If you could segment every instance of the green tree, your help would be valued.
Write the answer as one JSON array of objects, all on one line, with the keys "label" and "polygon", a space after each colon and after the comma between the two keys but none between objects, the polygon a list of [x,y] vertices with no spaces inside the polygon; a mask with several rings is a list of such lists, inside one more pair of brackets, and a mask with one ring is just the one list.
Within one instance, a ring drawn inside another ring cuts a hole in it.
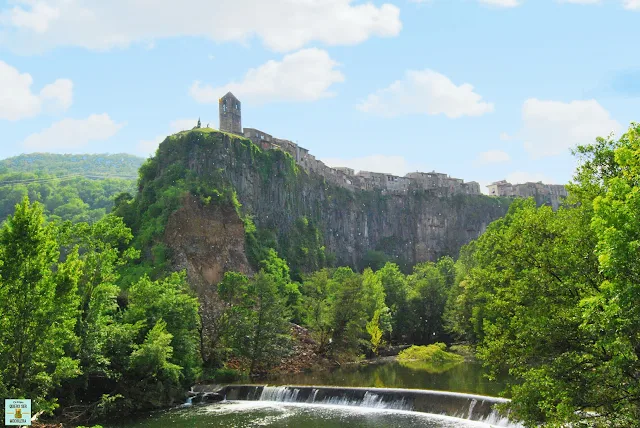
[{"label": "green tree", "polygon": [[159,320],[164,320],[167,332],[172,335],[171,344],[173,351],[170,362],[182,367],[181,378],[181,385],[186,386],[193,383],[198,376],[200,365],[198,343],[199,337],[198,333],[199,329],[198,301],[189,287],[185,272],[172,274],[161,280],[151,281],[148,277],[144,277],[130,288],[128,294],[128,307],[124,317],[125,322],[133,325],[142,322],[144,326],[138,333],[139,337],[145,337],[149,330],[154,327]]},{"label": "green tree", "polygon": [[4,396],[27,397],[34,399],[34,411],[55,409],[55,399],[49,396],[53,388],[59,385],[62,380],[79,375],[78,361],[68,357],[68,351],[77,345],[74,329],[77,317],[78,300],[76,291],[81,272],[77,252],[69,253],[65,262],[60,262],[59,246],[56,241],[57,230],[54,225],[45,223],[42,204],[37,203],[31,204],[26,197],[16,208],[14,215],[9,217],[0,231],[0,381]]},{"label": "green tree", "polygon": [[[588,396],[592,404],[610,426],[631,426],[640,424],[640,307],[638,300],[640,293],[640,173],[640,125],[632,124],[629,130],[613,146],[603,141],[591,152],[594,165],[605,163],[602,168],[594,169],[600,173],[593,178],[591,165],[587,165],[581,172],[592,179],[580,182],[586,191],[596,195],[593,204],[594,212],[592,227],[597,238],[596,253],[603,280],[596,295],[582,300],[581,304],[585,311],[582,329],[594,337],[593,352],[598,358],[594,373],[589,376],[594,388]],[[594,191],[598,183],[602,183],[600,192]],[[589,184],[594,187],[585,187],[585,181]]]},{"label": "green tree", "polygon": [[368,342],[365,337],[366,333],[366,324],[369,320],[365,289],[362,285],[362,276],[347,267],[340,267],[334,273],[330,285],[329,301],[330,307],[332,338],[331,351],[334,356],[346,355],[350,358],[362,348],[368,348]]},{"label": "green tree", "polygon": [[182,393],[181,380],[183,367],[173,363],[174,359],[174,346],[171,345],[176,337],[167,331],[167,323],[160,318],[148,332],[144,340],[140,345],[135,344],[129,360],[128,376],[131,380],[131,387],[127,398],[135,401],[139,407],[163,407],[167,402],[171,402]]},{"label": "green tree", "polygon": [[448,281],[445,275],[448,271],[448,260],[435,263],[427,262],[414,266],[413,273],[406,278],[411,292],[408,297],[413,321],[412,338],[414,343],[423,344],[430,344],[442,340],[445,333],[444,329],[443,318],[446,303],[449,290]]},{"label": "green tree", "polygon": [[392,320],[392,329],[393,333],[392,338],[397,341],[402,341],[405,334],[411,330],[412,326],[412,320],[410,314],[410,309],[408,303],[408,297],[409,289],[407,283],[406,277],[400,270],[399,265],[389,262],[376,272],[383,286],[385,294],[385,302],[390,311],[390,315]]},{"label": "green tree", "polygon": [[373,317],[370,322],[367,323],[366,328],[367,332],[370,336],[370,340],[372,352],[376,355],[378,354],[378,350],[382,343],[383,332],[380,326],[380,318],[381,310],[376,310]]},{"label": "green tree", "polygon": [[[371,341],[372,349],[376,354],[378,347],[383,346],[382,336],[390,336],[393,328],[392,323],[391,313],[386,304],[386,297],[383,285],[378,275],[369,268],[366,268],[362,275],[363,296],[365,305],[366,319],[370,320],[365,327],[367,332],[371,335],[370,328],[375,332],[375,340]],[[376,327],[371,324],[375,318]],[[377,339],[378,331],[382,335]]]},{"label": "green tree", "polygon": [[228,299],[232,296],[237,303],[232,307],[230,316],[233,327],[229,333],[228,340],[237,355],[247,358],[249,371],[251,376],[261,373],[269,368],[288,352],[287,346],[290,340],[288,314],[286,304],[278,289],[278,285],[273,275],[261,271],[248,282],[236,281],[236,285],[241,285],[247,288],[232,291],[221,287],[221,296]]},{"label": "green tree", "polygon": [[[79,361],[83,374],[76,381],[76,387],[84,390],[91,389],[91,379],[98,380],[105,378],[113,378],[116,374],[110,369],[110,362],[105,349],[109,336],[117,334],[118,328],[115,317],[119,309],[117,300],[120,290],[116,283],[119,277],[118,268],[124,265],[130,260],[137,257],[138,252],[127,246],[132,238],[131,232],[124,224],[121,218],[109,215],[92,224],[84,223],[72,224],[68,222],[62,226],[58,238],[65,251],[78,251],[81,271],[77,288],[79,305],[78,318],[75,329],[79,345],[74,355]],[[65,387],[64,391],[76,393]]]},{"label": "green tree", "polygon": [[312,334],[318,345],[318,352],[322,353],[326,352],[331,336],[332,327],[331,318],[331,308],[329,298],[330,289],[331,273],[329,269],[324,269],[308,276],[304,281],[302,287],[303,296],[302,301],[302,305],[305,309],[304,320],[305,324],[311,328]]},{"label": "green tree", "polygon": [[384,265],[391,262],[391,257],[383,252],[379,251],[369,250],[363,257],[361,264],[362,270],[368,267],[375,271],[380,270]]}]

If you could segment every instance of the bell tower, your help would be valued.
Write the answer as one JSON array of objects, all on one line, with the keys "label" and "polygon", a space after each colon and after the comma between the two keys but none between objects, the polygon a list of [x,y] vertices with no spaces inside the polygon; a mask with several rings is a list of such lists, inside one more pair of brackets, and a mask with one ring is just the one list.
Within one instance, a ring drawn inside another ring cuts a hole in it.
[{"label": "bell tower", "polygon": [[241,120],[241,103],[230,91],[219,100],[219,127],[221,131],[227,132],[239,135],[243,135]]}]

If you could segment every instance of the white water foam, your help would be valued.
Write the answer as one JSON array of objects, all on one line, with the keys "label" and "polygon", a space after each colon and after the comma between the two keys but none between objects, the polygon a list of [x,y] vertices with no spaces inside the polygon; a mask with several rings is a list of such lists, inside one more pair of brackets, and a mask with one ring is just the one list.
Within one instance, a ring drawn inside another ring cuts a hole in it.
[{"label": "white water foam", "polygon": [[259,401],[289,402],[296,402],[299,394],[300,390],[296,388],[280,387],[273,387],[265,386],[262,391]]},{"label": "white water foam", "polygon": [[491,414],[486,417],[481,419],[482,422],[489,425],[493,427],[520,428],[526,428],[522,424],[514,422],[508,419],[508,415],[504,416],[500,415],[495,409]]},{"label": "white water foam", "polygon": [[223,414],[240,413],[255,410],[262,410],[267,409],[280,412],[280,415],[271,415],[269,418],[282,419],[290,415],[288,409],[299,407],[302,408],[309,408],[322,409],[333,411],[345,412],[351,414],[369,414],[382,413],[404,415],[427,420],[438,420],[446,423],[445,427],[454,428],[464,427],[473,428],[494,428],[496,425],[484,422],[462,419],[446,415],[431,414],[404,410],[387,409],[379,408],[369,408],[358,406],[343,406],[339,405],[314,403],[315,404],[304,403],[261,401],[232,400],[223,402],[211,404],[201,409],[208,413]]},{"label": "white water foam", "polygon": [[[412,410],[411,406],[404,399],[385,402],[382,396],[366,391],[362,399],[352,399],[345,397],[333,397],[317,400],[318,390],[314,388],[305,402],[311,404],[325,404],[337,406],[363,407],[367,408],[378,409],[407,410]],[[266,401],[290,403],[296,403],[300,390],[296,388],[284,387],[273,387],[265,386],[258,401]]]},{"label": "white water foam", "polygon": [[[258,399],[258,403],[285,403],[289,405],[306,405],[348,408],[360,411],[393,411],[410,412],[414,409],[406,399],[394,400],[385,402],[381,396],[370,391],[365,392],[363,398],[333,397],[318,399],[319,389],[313,388],[306,400],[298,402],[300,389],[295,387],[281,386],[264,386]],[[475,419],[482,426],[509,428],[524,428],[522,425],[511,421],[494,410],[488,416]],[[489,397],[474,396],[467,409],[456,415],[439,415],[437,416],[449,417],[471,421],[474,410],[480,399]],[[456,395],[467,396],[467,394],[452,394]]]}]

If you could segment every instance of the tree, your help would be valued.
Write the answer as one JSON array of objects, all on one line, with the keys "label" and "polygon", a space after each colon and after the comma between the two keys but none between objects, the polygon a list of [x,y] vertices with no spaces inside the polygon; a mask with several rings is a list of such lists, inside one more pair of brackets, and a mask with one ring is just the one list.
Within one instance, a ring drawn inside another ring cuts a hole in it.
[{"label": "tree", "polygon": [[368,341],[365,339],[366,325],[370,318],[367,312],[365,289],[362,285],[362,276],[354,272],[349,267],[340,267],[334,273],[330,285],[329,299],[332,336],[331,351],[334,356],[345,354],[351,356],[359,351],[361,347],[366,349]]},{"label": "tree", "polygon": [[304,281],[302,287],[303,296],[302,301],[305,309],[304,318],[306,325],[310,327],[313,335],[318,344],[318,353],[324,353],[327,349],[331,335],[332,328],[331,319],[331,309],[329,300],[331,273],[328,269],[324,269],[308,276]]},{"label": "tree", "polygon": [[476,338],[480,355],[494,374],[507,369],[514,380],[509,386],[511,415],[528,425],[620,427],[637,426],[640,421],[640,312],[637,302],[640,267],[637,256],[640,245],[640,196],[640,127],[634,125],[617,141],[599,138],[594,145],[579,147],[576,151],[583,159],[569,188],[570,196],[564,206],[554,212],[548,207],[537,208],[532,200],[514,202],[506,217],[491,224],[485,233],[465,251],[460,271],[466,272],[451,308],[468,321],[456,324],[458,330],[474,329],[469,336]]},{"label": "tree", "polygon": [[[580,302],[585,310],[582,329],[594,336],[593,347],[599,359],[596,371],[592,376],[595,389],[589,396],[611,426],[636,425],[640,424],[640,306],[637,301],[640,294],[640,262],[639,258],[640,238],[640,125],[632,124],[629,130],[611,147],[602,142],[592,153],[593,162],[599,165],[601,159],[605,160],[605,167],[596,170],[603,171],[587,184],[602,182],[601,192],[593,192],[596,196],[593,203],[594,215],[591,224],[597,238],[596,254],[598,258],[600,271],[604,277],[597,294]],[[581,171],[589,173],[591,168]]]},{"label": "tree", "polygon": [[376,310],[373,317],[370,322],[367,323],[366,328],[368,334],[369,332],[372,352],[376,355],[378,354],[378,350],[382,342],[383,332],[380,326],[380,318],[381,310]]},{"label": "tree", "polygon": [[237,303],[230,309],[230,316],[233,327],[230,331],[227,339],[237,355],[247,358],[250,377],[269,368],[288,352],[287,346],[290,339],[289,331],[288,314],[285,301],[279,292],[277,283],[273,275],[261,271],[249,281],[236,281],[236,285],[241,285],[242,289],[228,290],[228,283],[222,283],[219,289],[223,299],[232,300]]},{"label": "tree", "polygon": [[414,343],[423,344],[430,344],[442,340],[444,333],[443,316],[449,290],[448,281],[443,273],[448,272],[449,260],[436,263],[427,262],[416,265],[412,274],[407,277],[410,290],[408,298],[413,320],[412,338]]},{"label": "tree", "polygon": [[366,319],[370,320],[364,327],[371,337],[371,348],[375,355],[379,347],[383,344],[382,338],[385,334],[388,338],[392,331],[392,326],[391,313],[385,302],[386,298],[384,288],[380,279],[370,268],[366,268],[362,275],[362,281],[363,295],[366,315]]},{"label": "tree", "polygon": [[225,341],[234,327],[233,306],[240,304],[248,289],[249,280],[245,275],[235,272],[226,272],[215,290],[207,290],[199,296],[201,321],[200,340],[201,354],[204,368],[209,369],[221,368],[228,354],[229,348],[225,347]]},{"label": "tree", "polygon": [[76,251],[70,252],[64,262],[59,262],[60,252],[56,240],[57,230],[54,224],[45,224],[42,204],[37,203],[31,204],[26,197],[16,208],[14,215],[9,217],[0,231],[0,388],[6,396],[27,397],[34,399],[34,411],[51,411],[56,407],[55,400],[48,395],[63,380],[79,375],[78,361],[69,357],[66,351],[78,345],[74,329],[77,317],[78,300],[76,291],[80,275],[80,262]]},{"label": "tree", "polygon": [[405,275],[400,270],[398,265],[390,262],[388,262],[379,270],[376,273],[383,286],[385,294],[385,302],[390,311],[392,322],[393,339],[397,341],[402,341],[403,335],[410,331],[412,325],[408,303],[408,293],[409,291]]},{"label": "tree", "polygon": [[129,304],[123,319],[126,323],[134,325],[140,323],[143,327],[139,330],[138,337],[143,339],[151,329],[162,319],[166,324],[166,331],[172,335],[171,344],[173,351],[170,362],[182,368],[180,380],[182,386],[187,386],[193,383],[198,376],[200,367],[198,343],[199,320],[198,313],[198,301],[189,287],[185,272],[174,273],[163,279],[154,281],[145,276],[130,288],[128,295]]},{"label": "tree", "polygon": [[78,359],[83,372],[81,377],[77,378],[73,388],[65,388],[64,391],[75,394],[80,393],[75,389],[92,390],[92,380],[112,379],[117,375],[110,367],[110,360],[106,351],[106,346],[109,336],[117,334],[116,315],[118,308],[117,300],[120,290],[116,283],[119,277],[118,268],[124,265],[130,260],[137,257],[138,252],[127,246],[133,237],[130,230],[125,226],[121,218],[109,215],[93,224],[84,223],[72,224],[68,221],[60,227],[60,232],[57,238],[63,247],[63,252],[78,251],[81,272],[78,283],[78,318],[75,329],[78,340],[77,352],[71,354]]}]

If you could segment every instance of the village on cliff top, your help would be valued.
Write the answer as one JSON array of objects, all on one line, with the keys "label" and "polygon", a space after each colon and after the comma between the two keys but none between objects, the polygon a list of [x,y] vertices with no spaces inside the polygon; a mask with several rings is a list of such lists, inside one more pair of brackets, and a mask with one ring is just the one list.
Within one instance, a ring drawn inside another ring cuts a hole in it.
[{"label": "village on cliff top", "polygon": [[[264,150],[279,149],[288,153],[295,159],[296,163],[308,172],[320,175],[333,184],[351,190],[380,190],[391,193],[406,192],[413,189],[433,190],[442,195],[464,194],[473,195],[481,195],[480,184],[474,181],[465,183],[463,179],[453,178],[444,173],[430,172],[411,172],[402,177],[386,173],[363,171],[355,172],[352,168],[342,167],[331,168],[317,159],[306,149],[289,140],[277,138],[263,131],[253,128],[242,128],[241,115],[241,102],[229,91],[219,101],[219,127],[221,131],[246,137]],[[502,180],[488,185],[489,195],[508,197],[545,197],[556,210],[561,199],[568,195],[564,185],[558,185],[529,182],[521,184],[512,184]]]}]

